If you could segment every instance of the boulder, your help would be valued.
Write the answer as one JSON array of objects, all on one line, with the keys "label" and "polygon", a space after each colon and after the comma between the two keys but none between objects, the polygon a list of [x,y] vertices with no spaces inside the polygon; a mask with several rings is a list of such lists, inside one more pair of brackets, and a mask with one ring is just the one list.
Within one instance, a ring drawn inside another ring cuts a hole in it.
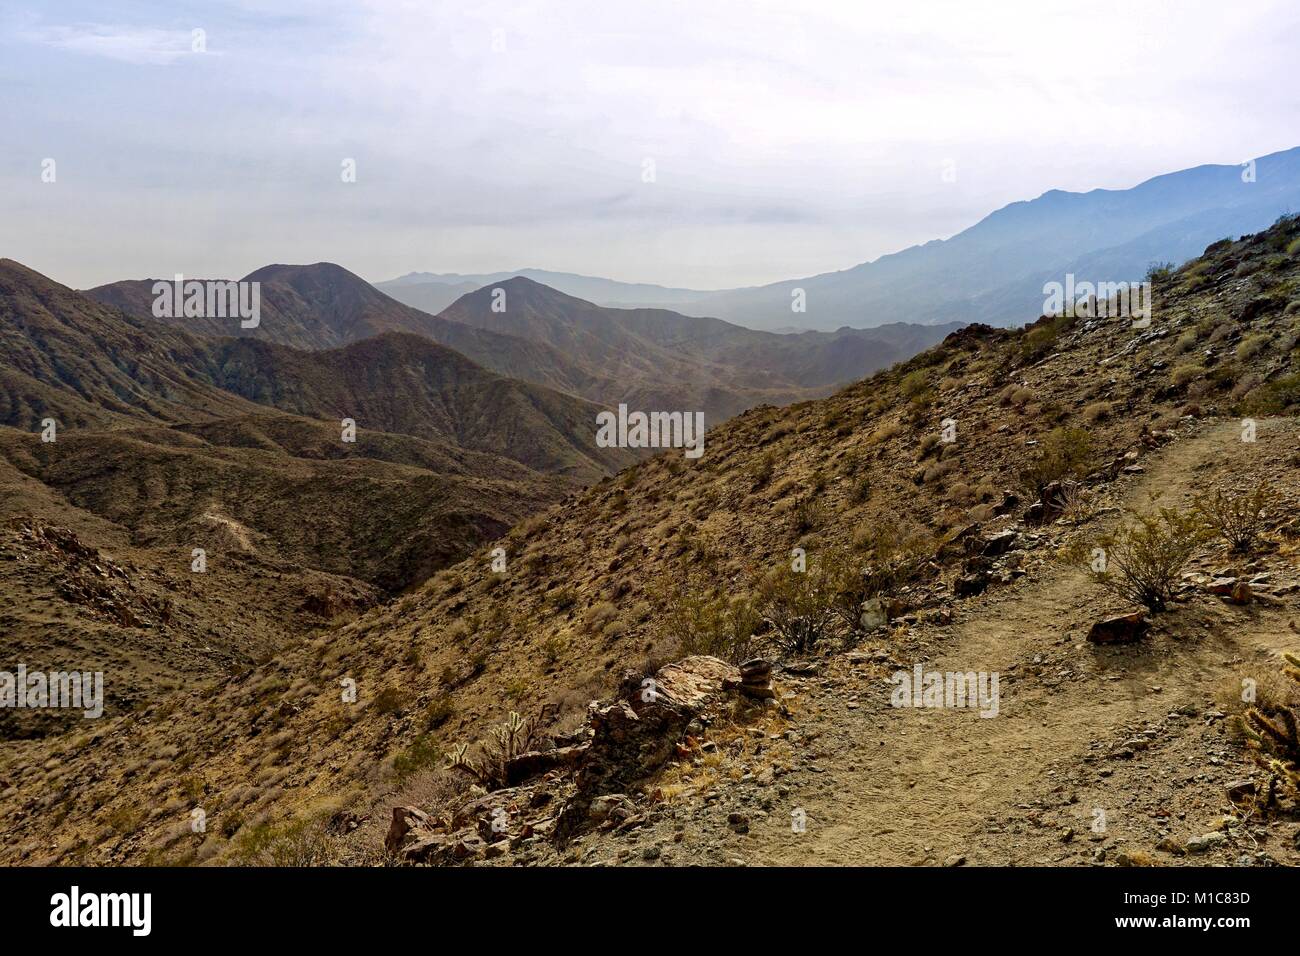
[{"label": "boulder", "polygon": [[1097,644],[1115,644],[1130,643],[1139,639],[1146,633],[1150,626],[1144,611],[1139,610],[1102,619],[1093,624],[1087,636],[1089,642]]},{"label": "boulder", "polygon": [[572,766],[580,760],[586,749],[586,744],[554,748],[543,751],[530,751],[519,754],[509,759],[505,766],[506,786],[515,786],[524,781],[560,767]]},{"label": "boulder", "polygon": [[[715,657],[694,656],[661,667],[651,678],[631,673],[624,677],[618,699],[608,704],[593,703],[587,712],[591,739],[576,765],[574,792],[559,815],[555,831],[557,838],[565,839],[588,822],[594,800],[602,795],[627,793],[633,785],[674,757],[678,743],[690,722],[718,707],[729,692],[746,686],[739,668]],[[751,673],[762,669],[751,660]]]},{"label": "boulder", "polygon": [[430,819],[426,813],[415,807],[409,806],[397,806],[392,809],[392,817],[389,829],[384,842],[387,849],[391,852],[397,852],[410,832],[414,829],[428,829],[430,825]]},{"label": "boulder", "polygon": [[1018,540],[1018,534],[1012,530],[1008,530],[984,540],[980,553],[985,557],[997,557],[1005,554],[1014,548]]}]

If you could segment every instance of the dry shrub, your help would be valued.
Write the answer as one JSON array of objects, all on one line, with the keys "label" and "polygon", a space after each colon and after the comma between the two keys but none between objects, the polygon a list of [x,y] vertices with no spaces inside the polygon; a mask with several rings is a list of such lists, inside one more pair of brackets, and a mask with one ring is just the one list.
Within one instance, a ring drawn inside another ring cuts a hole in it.
[{"label": "dry shrub", "polygon": [[1084,475],[1091,468],[1093,457],[1091,438],[1084,429],[1071,427],[1059,427],[1050,432],[1044,440],[1034,461],[1021,470],[1018,477],[1024,491],[1035,499],[1041,499],[1044,489],[1053,482]]},{"label": "dry shrub", "polygon": [[1225,541],[1234,552],[1244,554],[1250,552],[1263,529],[1266,516],[1278,499],[1278,495],[1267,482],[1261,480],[1249,491],[1226,491],[1219,489],[1197,496],[1194,502],[1194,510],[1207,527]]},{"label": "dry shrub", "polygon": [[1153,611],[1163,610],[1172,598],[1174,589],[1186,564],[1207,536],[1204,523],[1197,514],[1162,508],[1149,515],[1135,515],[1135,520],[1102,537],[1098,543],[1105,553],[1104,567],[1093,566],[1091,572],[1094,580],[1113,593],[1131,603],[1142,605]]}]

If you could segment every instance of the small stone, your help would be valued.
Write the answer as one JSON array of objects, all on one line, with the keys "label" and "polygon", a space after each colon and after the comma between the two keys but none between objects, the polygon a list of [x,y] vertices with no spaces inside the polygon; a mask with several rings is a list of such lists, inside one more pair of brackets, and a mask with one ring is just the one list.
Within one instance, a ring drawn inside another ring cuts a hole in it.
[{"label": "small stone", "polygon": [[1193,838],[1186,843],[1186,852],[1195,854],[1207,852],[1211,849],[1226,843],[1227,837],[1221,832],[1211,832]]}]

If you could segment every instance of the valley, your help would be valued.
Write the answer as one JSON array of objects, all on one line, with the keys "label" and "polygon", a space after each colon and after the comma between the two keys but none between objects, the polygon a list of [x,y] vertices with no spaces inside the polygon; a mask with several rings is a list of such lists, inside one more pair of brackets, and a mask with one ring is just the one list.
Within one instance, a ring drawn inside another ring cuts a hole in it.
[{"label": "valley", "polygon": [[[363,459],[335,444],[336,424],[251,400],[252,395],[325,417],[339,413],[348,366],[334,364],[353,347],[388,349],[389,332],[342,349],[276,357],[317,389],[223,390],[210,340],[184,336],[169,347],[186,361],[170,380],[204,399],[205,415],[144,392],[144,414],[111,399],[113,368],[91,361],[75,386],[36,365],[9,380],[38,383],[88,420],[52,445],[12,427],[4,430],[6,509],[19,522],[5,547],[11,625],[29,667],[56,663],[79,634],[98,635],[74,657],[118,655],[106,674],[109,715],[91,725],[11,734],[0,767],[0,826],[8,863],[805,864],[1295,865],[1295,822],[1288,804],[1250,803],[1265,783],[1239,728],[1247,712],[1232,687],[1247,678],[1284,701],[1283,654],[1300,651],[1296,436],[1300,221],[1286,216],[1265,232],[1215,243],[1186,267],[1153,272],[1152,324],[1138,329],[1124,316],[1045,316],[1018,331],[966,324],[923,353],[820,399],[753,407],[712,428],[698,460],[673,450],[628,463],[586,457],[606,474],[579,487],[566,457],[595,440],[592,408],[585,440],[548,412],[566,454],[479,457],[470,433],[372,433]],[[1276,494],[1248,556],[1198,536],[1166,609],[1136,620],[1077,556],[1164,507],[1181,516],[1209,489],[1233,495],[1262,481]],[[892,674],[922,665],[925,672],[1000,674],[997,717],[966,708],[891,708]],[[158,609],[166,596],[171,615],[210,622],[205,674],[183,680]],[[486,517],[438,562],[416,563],[446,538],[449,493]],[[492,733],[513,720],[532,748],[492,776]],[[116,591],[86,588],[86,605],[69,602],[55,574],[98,577],[100,567]],[[67,307],[70,295],[26,279],[30,296]],[[194,542],[210,547],[208,576],[188,572]],[[725,687],[737,665],[758,656],[771,666]],[[162,370],[118,383],[115,390],[155,388]],[[124,606],[158,624],[125,626],[110,616]],[[1126,621],[1137,631],[1113,646],[1097,642]],[[149,688],[114,706],[113,686]],[[188,827],[195,806],[210,823],[201,834]],[[640,695],[662,679],[666,704]],[[482,370],[460,369],[456,382],[480,383]],[[620,749],[623,719],[636,747]]]}]

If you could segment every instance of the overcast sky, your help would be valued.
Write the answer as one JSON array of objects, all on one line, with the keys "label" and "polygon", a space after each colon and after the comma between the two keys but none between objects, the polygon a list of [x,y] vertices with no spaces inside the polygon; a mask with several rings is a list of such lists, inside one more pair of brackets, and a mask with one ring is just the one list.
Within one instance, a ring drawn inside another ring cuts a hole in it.
[{"label": "overcast sky", "polygon": [[[375,282],[414,270],[474,272],[531,266],[700,289],[752,284],[844,268],[909,245],[959,232],[996,207],[1052,189],[1126,188],[1159,173],[1205,163],[1234,163],[1300,144],[1300,84],[1296,83],[1300,4],[1287,0],[906,2],[555,0],[543,2],[347,0],[343,2],[0,2],[0,252],[74,287],[155,275],[239,276],[270,262],[334,261]],[[343,163],[355,160],[356,182],[343,182]],[[52,158],[55,182],[42,180]]]}]

